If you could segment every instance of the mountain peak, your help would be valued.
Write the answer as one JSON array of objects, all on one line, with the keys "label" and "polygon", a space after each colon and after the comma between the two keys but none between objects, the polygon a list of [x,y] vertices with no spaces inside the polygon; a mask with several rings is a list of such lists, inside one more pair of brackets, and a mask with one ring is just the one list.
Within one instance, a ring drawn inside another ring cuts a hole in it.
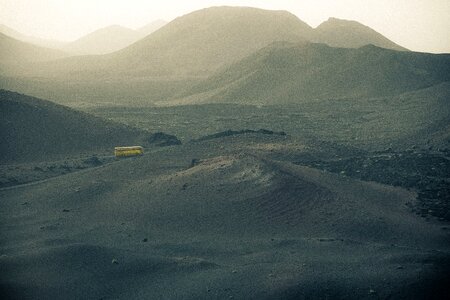
[{"label": "mountain peak", "polygon": [[[284,22],[288,20],[302,26],[304,30],[312,30],[312,28],[293,14],[285,10],[268,10],[259,8],[243,6],[211,6],[213,7],[204,8],[187,14],[177,18],[173,22],[177,23],[180,19],[184,22],[195,19],[199,22],[211,21],[226,22],[250,22],[256,21],[261,22],[266,21],[265,18],[270,18]],[[264,27],[264,24],[260,25]]]},{"label": "mountain peak", "polygon": [[401,51],[405,51],[408,50],[391,41],[373,29],[365,25],[353,20],[347,20],[331,17],[314,29],[315,33],[315,41],[325,43],[333,47],[354,48],[358,48],[370,44],[383,48]]},{"label": "mountain peak", "polygon": [[156,75],[174,75],[180,72],[185,76],[210,74],[219,68],[238,60],[275,41],[284,41],[297,42],[310,39],[314,30],[294,15],[286,11],[273,11],[247,7],[217,6],[198,10],[177,18],[157,31],[127,48],[120,51],[115,54],[125,67],[129,66],[131,62],[140,68],[150,70]]},{"label": "mountain peak", "polygon": [[353,23],[362,24],[358,22],[353,20],[343,19],[338,18],[334,17],[329,17],[327,21],[326,21],[321,24],[326,23]]}]

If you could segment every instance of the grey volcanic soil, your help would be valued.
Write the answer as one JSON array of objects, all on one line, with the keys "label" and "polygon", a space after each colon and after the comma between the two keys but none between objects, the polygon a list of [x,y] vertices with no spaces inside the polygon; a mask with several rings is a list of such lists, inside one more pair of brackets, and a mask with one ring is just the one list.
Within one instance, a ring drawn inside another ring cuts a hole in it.
[{"label": "grey volcanic soil", "polygon": [[142,157],[122,160],[49,179],[39,183],[0,190],[0,216],[1,236],[0,261],[2,294],[14,299],[298,299],[306,298],[355,299],[440,299],[449,283],[445,276],[449,266],[449,232],[443,224],[431,219],[427,221],[411,211],[410,205],[416,202],[416,193],[399,188],[356,180],[273,158],[309,151],[306,146],[287,136],[249,133],[153,150]]},{"label": "grey volcanic soil", "polygon": [[132,144],[144,142],[148,132],[102,119],[44,100],[0,89],[0,163],[4,164],[22,162],[37,162],[53,160],[60,160],[73,155],[98,153],[122,144]]}]

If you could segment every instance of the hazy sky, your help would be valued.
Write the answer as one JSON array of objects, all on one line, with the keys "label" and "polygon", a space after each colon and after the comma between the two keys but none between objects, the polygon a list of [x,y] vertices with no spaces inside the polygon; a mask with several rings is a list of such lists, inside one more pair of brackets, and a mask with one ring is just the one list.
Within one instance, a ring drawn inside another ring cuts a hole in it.
[{"label": "hazy sky", "polygon": [[450,53],[450,0],[299,0],[295,1],[283,0],[230,0],[226,1],[214,0],[169,0],[159,1],[137,0],[0,0],[0,24],[4,24],[25,34],[46,38],[65,40],[73,40],[97,29],[108,25],[117,24],[132,28],[137,28],[158,19],[169,21],[179,16],[201,8],[220,5],[249,6],[270,9],[277,9],[288,10],[310,25],[315,27],[330,17],[356,20],[376,30],[395,42],[411,50],[429,52],[443,52]]}]

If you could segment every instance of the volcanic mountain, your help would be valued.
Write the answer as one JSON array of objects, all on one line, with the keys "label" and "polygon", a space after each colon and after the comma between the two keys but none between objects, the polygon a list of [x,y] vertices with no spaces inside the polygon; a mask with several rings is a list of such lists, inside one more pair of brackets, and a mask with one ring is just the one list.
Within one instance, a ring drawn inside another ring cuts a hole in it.
[{"label": "volcanic mountain", "polygon": [[188,76],[205,77],[220,68],[238,60],[275,41],[289,41],[296,42],[310,39],[313,29],[290,13],[283,11],[270,11],[252,8],[222,7],[214,7],[197,11],[178,18],[145,38],[124,49],[107,55],[74,57],[48,64],[44,64],[31,67],[30,73],[26,75],[45,77],[59,77],[63,75],[79,76],[82,72],[84,77],[92,75],[94,79],[114,76],[153,77],[183,77]]},{"label": "volcanic mountain", "polygon": [[[228,72],[227,68],[243,59],[248,62],[261,55],[261,49],[273,43],[291,43],[302,44],[311,57],[311,69],[316,64],[317,70],[310,69],[305,76],[292,69],[302,64],[301,57],[281,58],[293,64],[290,71],[295,73],[284,82],[283,75],[275,73],[285,68],[275,67],[272,74],[261,74],[271,83],[260,88],[261,92],[269,86],[278,85],[277,89],[288,88],[292,93],[303,92],[299,97],[342,97],[381,93],[389,94],[393,90],[405,90],[405,85],[428,84],[419,82],[427,74],[412,74],[412,82],[383,90],[383,84],[393,85],[391,78],[397,79],[395,72],[399,72],[400,78],[407,78],[401,72],[406,69],[406,74],[411,74],[408,65],[414,65],[415,61],[396,63],[396,55],[374,47],[367,47],[360,50],[330,48],[308,45],[312,41],[319,39],[325,42],[330,36],[323,34],[319,37],[317,33],[322,31],[331,32],[335,23],[347,22],[330,20],[315,30],[287,11],[273,11],[244,7],[213,7],[193,12],[176,19],[155,32],[124,49],[105,55],[72,57],[51,62],[30,65],[26,68],[2,70],[1,87],[67,103],[67,94],[76,95],[79,101],[104,102],[114,98],[123,101],[137,99],[142,102],[153,102],[174,97],[193,85],[217,72]],[[345,24],[343,37],[350,36],[348,44],[338,43],[344,47],[354,47],[366,42],[394,48],[393,43],[389,43],[378,34],[359,24],[350,22],[351,26]],[[260,71],[247,80],[264,83],[255,77],[266,71]],[[249,66],[248,72],[263,66],[258,62],[253,66]],[[383,79],[381,83],[374,82],[378,77]],[[251,89],[259,88],[254,84]],[[217,75],[211,80],[216,81]],[[369,91],[364,89],[369,85]],[[276,91],[270,91],[271,96]]]},{"label": "volcanic mountain", "polygon": [[443,82],[450,81],[450,55],[441,55],[389,50],[369,45],[357,49],[337,48],[330,47],[324,44],[295,44],[282,42],[273,44],[259,51],[224,70],[220,71],[191,90],[189,97],[184,97],[179,103],[228,102],[246,104],[264,104],[293,103],[309,99],[361,98],[398,95],[404,92],[426,88]]},{"label": "volcanic mountain", "polygon": [[[341,47],[358,47],[368,44],[372,44],[382,47],[404,50],[375,31],[356,22],[344,21],[332,19],[324,23],[315,30],[292,14],[285,11],[273,11],[244,7],[213,7],[193,12],[178,18],[168,24],[153,34],[122,50],[105,57],[101,62],[100,66],[111,71],[134,75],[169,76],[204,76],[223,67],[235,62],[276,41],[293,42],[318,41]],[[115,27],[106,30],[124,30]],[[339,41],[332,39],[339,36]]]},{"label": "volcanic mountain", "polygon": [[318,26],[314,31],[314,37],[313,41],[326,44],[333,47],[358,48],[370,44],[383,48],[402,51],[408,50],[396,44],[374,30],[356,21],[343,20],[335,18],[330,18]]},{"label": "volcanic mountain", "polygon": [[[246,56],[276,41],[295,42],[317,41],[327,43],[333,46],[356,47],[370,43],[382,47],[393,48],[399,50],[403,49],[369,28],[355,22],[331,19],[314,29],[289,12],[283,11],[273,11],[244,7],[212,7],[190,13],[174,20],[156,32],[124,49],[106,56],[93,58],[79,57],[59,62],[54,65],[36,67],[49,72],[37,73],[46,76],[59,76],[60,72],[66,73],[95,71],[96,75],[102,70],[108,74],[124,74],[136,76],[205,76]],[[66,46],[65,49],[72,52],[101,54],[117,50],[139,39],[144,29],[136,31],[118,26],[110,26],[90,34]]]}]

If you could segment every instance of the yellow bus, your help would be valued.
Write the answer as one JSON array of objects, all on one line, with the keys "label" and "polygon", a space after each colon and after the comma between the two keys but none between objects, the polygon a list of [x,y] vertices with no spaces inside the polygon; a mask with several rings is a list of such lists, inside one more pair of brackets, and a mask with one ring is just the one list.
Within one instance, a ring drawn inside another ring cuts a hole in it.
[{"label": "yellow bus", "polygon": [[127,157],[143,155],[144,151],[143,147],[139,146],[128,146],[126,147],[115,147],[114,150],[115,157]]}]

